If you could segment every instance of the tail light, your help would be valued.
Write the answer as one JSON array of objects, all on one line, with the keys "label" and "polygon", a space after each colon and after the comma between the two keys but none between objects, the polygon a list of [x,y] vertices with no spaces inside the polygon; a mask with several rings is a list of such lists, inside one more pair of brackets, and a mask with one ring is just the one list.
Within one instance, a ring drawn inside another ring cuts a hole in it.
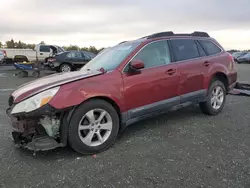
[{"label": "tail light", "polygon": [[47,60],[50,62],[55,62],[57,60],[54,58],[52,58]]},{"label": "tail light", "polygon": [[230,71],[231,70],[235,68],[235,64],[234,57],[229,53],[228,52],[229,64],[230,62],[229,67]]},{"label": "tail light", "polygon": [[3,53],[6,58],[7,56],[7,54],[5,50],[3,50]]}]

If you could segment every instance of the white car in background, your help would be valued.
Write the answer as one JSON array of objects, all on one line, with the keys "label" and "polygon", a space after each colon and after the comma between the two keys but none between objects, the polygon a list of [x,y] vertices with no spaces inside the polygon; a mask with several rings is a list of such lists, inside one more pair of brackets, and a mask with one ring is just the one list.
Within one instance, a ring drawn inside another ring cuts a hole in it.
[{"label": "white car in background", "polygon": [[[2,49],[6,57],[5,58],[6,62],[21,62],[25,61],[29,62],[36,61],[42,62],[46,62],[48,58],[58,53],[65,52],[65,50],[59,46],[53,45],[37,44],[34,49],[16,49],[18,48],[13,49],[5,48],[7,49]],[[1,52],[1,48],[0,50]]]},{"label": "white car in background", "polygon": [[0,63],[3,63],[4,61],[5,56],[3,52],[1,50],[0,53]]}]

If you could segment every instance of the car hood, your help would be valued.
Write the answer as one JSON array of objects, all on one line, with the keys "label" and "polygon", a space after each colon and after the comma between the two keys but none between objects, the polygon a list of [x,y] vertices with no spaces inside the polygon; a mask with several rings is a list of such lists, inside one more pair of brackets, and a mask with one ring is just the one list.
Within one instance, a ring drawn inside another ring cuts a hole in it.
[{"label": "car hood", "polygon": [[33,95],[45,90],[58,86],[74,81],[94,76],[101,74],[103,74],[102,72],[98,71],[92,72],[94,71],[84,71],[83,70],[79,71],[71,72],[67,73],[63,73],[55,74],[38,79],[34,81],[29,82],[23,85],[22,85],[10,95],[13,97],[13,102],[16,103],[21,101]]}]

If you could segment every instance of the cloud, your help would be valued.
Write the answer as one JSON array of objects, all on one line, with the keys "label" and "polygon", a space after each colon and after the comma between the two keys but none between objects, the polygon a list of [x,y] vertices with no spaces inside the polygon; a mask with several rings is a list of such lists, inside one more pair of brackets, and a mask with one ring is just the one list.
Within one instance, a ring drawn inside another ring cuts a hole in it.
[{"label": "cloud", "polygon": [[[108,45],[115,42],[131,38],[131,39],[146,35],[154,32],[171,30],[181,32],[190,32],[194,30],[202,30],[210,32],[241,29],[250,31],[250,17],[248,11],[250,4],[250,0],[239,0],[236,2],[232,0],[211,0],[207,1],[193,0],[178,0],[174,1],[166,0],[159,0],[155,1],[147,0],[119,0],[69,0],[60,1],[58,0],[27,0],[23,1],[17,0],[9,0],[4,2],[0,8],[0,17],[5,19],[0,19],[0,40],[6,40],[10,37],[15,36],[27,41],[37,38],[38,41],[45,40],[68,44],[75,41],[84,45],[92,41],[101,45]],[[85,40],[80,43],[80,39]],[[65,39],[68,39],[68,43]]]}]

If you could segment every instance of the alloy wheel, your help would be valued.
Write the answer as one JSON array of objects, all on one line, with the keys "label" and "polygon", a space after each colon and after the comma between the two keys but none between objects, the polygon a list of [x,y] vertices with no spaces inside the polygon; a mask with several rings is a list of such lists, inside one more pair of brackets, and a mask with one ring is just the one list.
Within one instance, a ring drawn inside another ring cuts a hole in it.
[{"label": "alloy wheel", "polygon": [[109,113],[106,111],[102,109],[93,109],[89,111],[81,118],[81,119],[79,123],[78,130],[78,134],[81,140],[85,145],[90,146],[98,146],[104,143],[109,137],[111,133],[113,125],[112,119]]},{"label": "alloy wheel", "polygon": [[224,91],[222,87],[220,86],[216,86],[212,91],[211,103],[212,107],[216,110],[220,109],[224,101]]},{"label": "alloy wheel", "polygon": [[71,67],[70,66],[65,64],[66,65],[62,65],[61,70],[63,72],[70,72],[71,71]]}]

